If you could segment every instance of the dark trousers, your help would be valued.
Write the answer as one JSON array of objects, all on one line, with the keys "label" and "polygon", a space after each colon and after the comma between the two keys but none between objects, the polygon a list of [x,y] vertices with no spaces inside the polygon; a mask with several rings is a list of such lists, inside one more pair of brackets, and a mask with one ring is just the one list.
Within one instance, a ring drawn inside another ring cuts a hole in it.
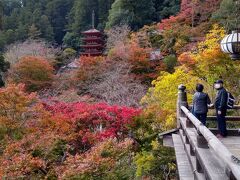
[{"label": "dark trousers", "polygon": [[207,113],[202,114],[196,113],[195,112],[193,113],[195,117],[201,121],[204,125],[206,125]]},{"label": "dark trousers", "polygon": [[226,121],[226,110],[221,110],[221,114],[219,116],[218,111],[219,110],[216,110],[217,118],[218,127],[219,133],[223,136],[227,136]]}]

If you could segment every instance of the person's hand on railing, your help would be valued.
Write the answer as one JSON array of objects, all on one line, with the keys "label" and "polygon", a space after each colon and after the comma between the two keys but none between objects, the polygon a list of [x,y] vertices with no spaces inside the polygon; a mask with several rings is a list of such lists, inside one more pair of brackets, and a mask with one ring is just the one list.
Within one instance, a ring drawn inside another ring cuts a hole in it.
[{"label": "person's hand on railing", "polygon": [[214,104],[212,104],[208,105],[209,108],[213,108],[214,106]]}]

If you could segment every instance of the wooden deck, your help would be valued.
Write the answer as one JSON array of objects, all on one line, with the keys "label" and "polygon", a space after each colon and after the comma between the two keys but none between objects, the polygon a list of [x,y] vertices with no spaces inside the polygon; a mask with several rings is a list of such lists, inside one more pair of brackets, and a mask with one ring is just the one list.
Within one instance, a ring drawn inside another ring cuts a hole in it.
[{"label": "wooden deck", "polygon": [[221,141],[228,149],[233,155],[240,159],[240,136],[229,136],[226,138],[221,139]]}]

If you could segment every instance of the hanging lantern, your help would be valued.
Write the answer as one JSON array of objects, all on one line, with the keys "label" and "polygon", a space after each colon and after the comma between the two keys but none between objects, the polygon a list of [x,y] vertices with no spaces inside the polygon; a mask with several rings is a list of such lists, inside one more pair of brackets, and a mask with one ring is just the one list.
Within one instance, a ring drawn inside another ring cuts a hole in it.
[{"label": "hanging lantern", "polygon": [[233,31],[232,34],[230,34],[224,37],[222,41],[221,42],[221,48],[224,53],[226,53],[230,54],[231,59],[234,60],[240,60],[240,31]]}]

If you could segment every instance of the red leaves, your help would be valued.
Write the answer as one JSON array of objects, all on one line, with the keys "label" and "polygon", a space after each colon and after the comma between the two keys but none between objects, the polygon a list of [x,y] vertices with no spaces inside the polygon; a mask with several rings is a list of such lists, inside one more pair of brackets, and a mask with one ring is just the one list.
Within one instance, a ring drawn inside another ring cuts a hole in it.
[{"label": "red leaves", "polygon": [[191,5],[191,0],[183,0],[181,4],[181,10],[179,14],[175,16],[171,16],[167,19],[163,19],[161,23],[159,24],[159,28],[162,30],[169,30],[174,28],[174,26],[184,25],[187,24],[191,24],[192,17],[191,16],[192,12]]},{"label": "red leaves", "polygon": [[159,24],[159,28],[162,30],[170,30],[174,28],[178,28],[183,25],[190,25],[193,23],[194,27],[200,23],[207,21],[213,12],[218,8],[220,1],[221,0],[207,0],[203,1],[199,0],[182,0],[181,5],[181,9],[179,13],[175,16],[171,16],[170,18],[162,20],[163,21]]},{"label": "red leaves", "polygon": [[53,118],[57,121],[62,121],[57,125],[64,125],[66,122],[70,129],[70,133],[76,133],[79,139],[83,145],[92,145],[99,141],[101,141],[107,138],[114,138],[114,137],[122,139],[122,138],[127,136],[128,133],[127,126],[130,126],[134,124],[134,119],[133,121],[134,116],[138,116],[141,110],[127,107],[114,106],[110,106],[106,104],[97,104],[75,103],[59,103],[61,102],[50,105],[46,105],[46,109],[52,112]]}]

